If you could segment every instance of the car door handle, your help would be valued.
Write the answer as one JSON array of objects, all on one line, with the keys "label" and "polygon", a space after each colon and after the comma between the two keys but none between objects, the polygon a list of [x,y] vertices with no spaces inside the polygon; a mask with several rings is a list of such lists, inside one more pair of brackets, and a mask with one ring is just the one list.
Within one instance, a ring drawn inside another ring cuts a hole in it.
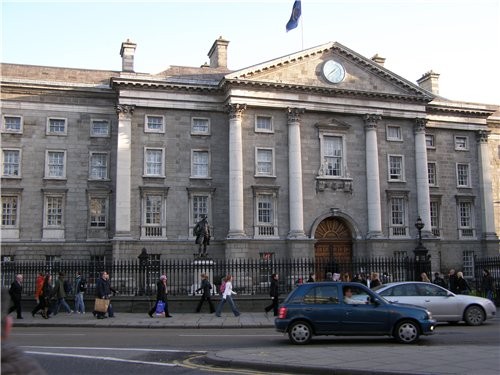
[{"label": "car door handle", "polygon": [[423,301],[427,302],[431,302],[430,301],[429,299],[427,299]]}]

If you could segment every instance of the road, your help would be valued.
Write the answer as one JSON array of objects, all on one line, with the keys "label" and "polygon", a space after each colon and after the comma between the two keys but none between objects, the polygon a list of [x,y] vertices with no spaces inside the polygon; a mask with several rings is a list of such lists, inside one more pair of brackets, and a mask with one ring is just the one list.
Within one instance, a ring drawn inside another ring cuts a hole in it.
[{"label": "road", "polygon": [[[286,347],[291,345],[286,337],[269,328],[254,329],[133,329],[66,327],[18,327],[12,335],[13,342],[35,357],[50,375],[85,374],[102,374],[110,375],[127,373],[132,374],[198,374],[202,372],[208,374],[230,373],[235,374],[269,374],[269,371],[261,372],[252,370],[219,368],[205,364],[203,358],[206,353],[232,348],[253,348],[260,352],[272,352],[274,347]],[[471,327],[463,325],[440,325],[436,335],[422,338],[418,346],[459,345],[466,344],[479,346],[484,345],[500,345],[499,320],[495,319],[480,327]],[[327,346],[333,349],[338,346],[359,346],[383,345],[392,346],[395,342],[389,338],[379,337],[371,338],[317,337],[311,342],[311,346]]]}]

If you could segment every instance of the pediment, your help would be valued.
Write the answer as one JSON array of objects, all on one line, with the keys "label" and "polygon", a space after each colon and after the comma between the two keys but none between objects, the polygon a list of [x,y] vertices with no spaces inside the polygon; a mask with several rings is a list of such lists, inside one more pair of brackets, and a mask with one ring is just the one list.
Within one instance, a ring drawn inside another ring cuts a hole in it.
[{"label": "pediment", "polygon": [[[428,101],[433,99],[432,94],[392,72],[370,59],[364,57],[336,42],[332,42],[279,58],[227,74],[224,79],[229,82],[260,85],[278,86],[284,88],[299,88],[303,90],[321,91],[327,94],[330,91],[336,95],[354,95],[395,97]],[[341,64],[345,70],[344,79],[338,83],[331,83],[325,77],[322,71],[323,66],[327,61],[332,59]]]}]

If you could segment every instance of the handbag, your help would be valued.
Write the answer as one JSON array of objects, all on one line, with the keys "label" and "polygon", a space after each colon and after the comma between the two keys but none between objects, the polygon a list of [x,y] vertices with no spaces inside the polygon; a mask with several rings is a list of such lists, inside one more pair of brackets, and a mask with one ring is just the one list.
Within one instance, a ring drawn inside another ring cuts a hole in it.
[{"label": "handbag", "polygon": [[156,309],[156,313],[157,315],[164,314],[165,310],[165,302],[163,301],[158,301],[157,304]]},{"label": "handbag", "polygon": [[104,313],[106,313],[108,309],[110,302],[110,301],[111,300],[107,299],[96,298],[95,300],[94,311]]}]

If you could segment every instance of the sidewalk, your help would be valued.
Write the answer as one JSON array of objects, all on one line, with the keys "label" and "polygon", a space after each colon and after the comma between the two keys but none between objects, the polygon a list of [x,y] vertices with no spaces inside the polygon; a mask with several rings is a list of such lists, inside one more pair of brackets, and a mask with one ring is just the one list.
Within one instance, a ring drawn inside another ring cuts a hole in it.
[{"label": "sidewalk", "polygon": [[[495,342],[479,346],[467,345],[432,345],[432,336],[422,338],[427,343],[423,345],[408,345],[386,342],[382,346],[330,345],[311,345],[307,346],[281,345],[269,351],[258,348],[230,349],[208,353],[207,361],[213,364],[262,370],[309,374],[419,374],[449,375],[453,374],[476,375],[498,375],[500,368],[500,351]],[[59,313],[56,317],[45,319],[38,315],[34,318],[26,311],[23,320],[14,319],[15,327],[68,327],[72,326],[89,327],[142,328],[268,328],[274,332],[274,326],[272,314],[268,317],[263,313],[243,313],[237,318],[229,313],[224,313],[220,319],[213,314],[199,314],[189,313],[173,314],[173,318],[150,318],[147,314],[117,313],[116,317],[98,320],[90,312],[84,315]]]}]

